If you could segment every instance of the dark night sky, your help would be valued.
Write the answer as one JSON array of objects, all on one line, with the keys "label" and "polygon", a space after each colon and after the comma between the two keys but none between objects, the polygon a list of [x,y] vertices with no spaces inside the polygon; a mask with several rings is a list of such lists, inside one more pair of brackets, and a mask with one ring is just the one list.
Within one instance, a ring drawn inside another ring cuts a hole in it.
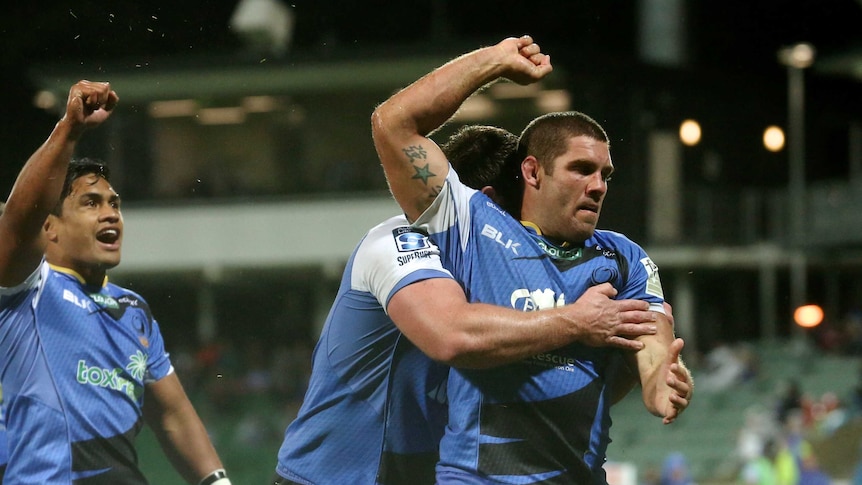
[{"label": "dark night sky", "polygon": [[[22,163],[46,136],[55,119],[32,108],[33,87],[27,78],[28,69],[41,63],[60,62],[82,66],[82,71],[96,72],[101,62],[156,65],[178,55],[237,51],[240,44],[228,25],[235,1],[156,0],[143,2],[37,0],[7,4],[0,22],[0,81],[5,99],[0,112],[0,140],[6,152],[0,173],[6,188]],[[532,0],[435,0],[410,2],[302,0],[291,2],[297,22],[291,50],[307,55],[330,50],[335,46],[358,48],[459,39],[490,43],[512,34],[531,33],[550,53],[566,50],[571,60],[583,53],[584,62],[626,62],[635,59],[635,2]],[[779,47],[798,41],[813,42],[821,56],[855,47],[862,50],[862,0],[735,0],[722,2],[689,0],[689,49],[692,68],[734,73],[762,72],[766,75],[782,75],[775,55]],[[840,89],[862,90],[862,83],[846,83]]]}]

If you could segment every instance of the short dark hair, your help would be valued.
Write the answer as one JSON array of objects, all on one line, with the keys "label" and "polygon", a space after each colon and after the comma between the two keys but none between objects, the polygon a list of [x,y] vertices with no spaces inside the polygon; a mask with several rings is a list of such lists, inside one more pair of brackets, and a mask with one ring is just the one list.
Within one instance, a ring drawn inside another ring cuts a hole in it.
[{"label": "short dark hair", "polygon": [[71,160],[68,166],[64,183],[61,193],[56,205],[50,213],[59,217],[62,213],[62,208],[64,200],[70,195],[74,181],[83,176],[94,174],[110,182],[110,171],[107,165],[100,160],[92,158],[86,158],[75,159]]},{"label": "short dark hair", "polygon": [[546,172],[550,172],[554,168],[551,164],[554,159],[566,151],[568,139],[578,136],[586,136],[605,143],[609,143],[609,137],[600,124],[592,118],[585,114],[577,111],[567,111],[550,113],[537,117],[526,126],[519,139],[519,155],[521,160],[530,155],[534,156]]},{"label": "short dark hair", "polygon": [[467,125],[462,127],[440,146],[442,150],[464,184],[475,189],[490,186],[494,188],[505,210],[515,215],[510,209],[509,197],[517,187],[517,181],[506,172],[505,168],[512,165],[509,159],[517,156],[518,137],[505,129],[486,125]]}]

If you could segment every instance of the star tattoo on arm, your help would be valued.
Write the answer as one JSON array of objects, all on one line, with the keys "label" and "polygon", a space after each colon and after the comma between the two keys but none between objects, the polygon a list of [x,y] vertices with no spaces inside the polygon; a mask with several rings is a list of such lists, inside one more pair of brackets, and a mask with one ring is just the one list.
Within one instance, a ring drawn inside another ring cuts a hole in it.
[{"label": "star tattoo on arm", "polygon": [[410,178],[415,179],[421,179],[426,186],[428,183],[428,179],[436,175],[429,170],[429,164],[427,164],[422,167],[414,166],[416,173]]},{"label": "star tattoo on arm", "polygon": [[412,145],[402,149],[404,153],[408,158],[416,173],[413,175],[412,179],[419,179],[427,186],[429,178],[433,177],[437,175],[430,171],[430,164],[418,165],[417,162],[425,161],[427,158],[427,151],[420,145]]}]

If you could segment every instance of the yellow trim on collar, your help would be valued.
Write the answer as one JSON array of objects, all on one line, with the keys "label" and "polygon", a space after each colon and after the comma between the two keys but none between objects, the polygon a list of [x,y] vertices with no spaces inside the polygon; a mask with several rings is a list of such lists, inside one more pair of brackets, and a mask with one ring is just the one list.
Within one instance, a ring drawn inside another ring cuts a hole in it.
[{"label": "yellow trim on collar", "polygon": [[[86,285],[87,283],[83,277],[77,272],[71,269],[63,267],[57,266],[53,264],[48,263],[49,267],[55,271],[62,273],[67,274],[74,277],[82,284]],[[108,277],[109,276],[105,275],[101,287],[105,287],[108,282]]]},{"label": "yellow trim on collar", "polygon": [[540,228],[535,224],[531,222],[527,221],[520,221],[523,226],[531,228],[538,234],[536,235],[542,235],[542,232]]},{"label": "yellow trim on collar", "polygon": [[[537,235],[542,236],[543,234],[540,228],[534,223],[527,221],[520,221],[522,225],[526,227],[531,228],[535,231]],[[565,248],[571,245],[565,241],[558,245],[561,248]]]}]

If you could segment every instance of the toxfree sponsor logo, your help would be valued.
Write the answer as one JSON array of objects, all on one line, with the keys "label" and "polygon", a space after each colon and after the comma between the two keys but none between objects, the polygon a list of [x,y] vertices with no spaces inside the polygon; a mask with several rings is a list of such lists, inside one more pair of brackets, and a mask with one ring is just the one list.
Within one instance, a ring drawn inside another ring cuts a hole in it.
[{"label": "toxfree sponsor logo", "polygon": [[[138,399],[142,392],[142,388],[139,388],[134,381],[126,378],[121,375],[124,369],[118,368],[110,369],[100,368],[96,366],[89,366],[84,359],[78,361],[76,373],[76,379],[78,383],[85,385],[90,385],[122,392],[132,399]],[[130,361],[125,368],[135,379],[142,379],[146,369],[146,356],[138,350],[135,355],[130,356]]]}]

